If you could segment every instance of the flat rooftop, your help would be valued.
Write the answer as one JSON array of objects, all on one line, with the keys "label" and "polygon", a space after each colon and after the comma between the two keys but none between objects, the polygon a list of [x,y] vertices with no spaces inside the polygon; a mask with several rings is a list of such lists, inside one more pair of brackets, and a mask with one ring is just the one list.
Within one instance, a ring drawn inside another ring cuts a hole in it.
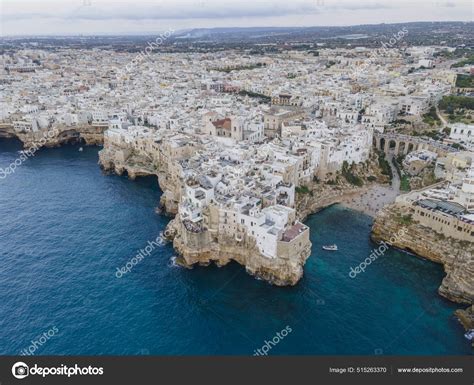
[{"label": "flat rooftop", "polygon": [[282,241],[286,242],[290,242],[303,232],[308,229],[308,227],[301,223],[297,222],[296,224],[289,228],[284,232],[282,237]]},{"label": "flat rooftop", "polygon": [[422,199],[414,203],[424,208],[425,208],[437,211],[440,211],[444,213],[452,215],[457,216],[466,212],[466,209],[461,205],[457,203],[453,202],[443,201],[439,201],[431,199]]}]

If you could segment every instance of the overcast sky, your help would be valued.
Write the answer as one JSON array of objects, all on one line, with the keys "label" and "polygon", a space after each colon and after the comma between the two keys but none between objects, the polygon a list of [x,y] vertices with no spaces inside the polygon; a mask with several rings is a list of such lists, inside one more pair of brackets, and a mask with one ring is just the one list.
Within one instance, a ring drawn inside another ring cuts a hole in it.
[{"label": "overcast sky", "polygon": [[1,28],[2,35],[38,35],[124,33],[153,33],[172,28],[176,30],[200,27],[298,26],[321,26],[390,23],[416,21],[474,21],[474,1],[468,0],[283,0],[245,0],[241,1],[229,0],[132,0],[128,1],[100,0],[55,0],[51,1],[35,0],[0,0]]}]

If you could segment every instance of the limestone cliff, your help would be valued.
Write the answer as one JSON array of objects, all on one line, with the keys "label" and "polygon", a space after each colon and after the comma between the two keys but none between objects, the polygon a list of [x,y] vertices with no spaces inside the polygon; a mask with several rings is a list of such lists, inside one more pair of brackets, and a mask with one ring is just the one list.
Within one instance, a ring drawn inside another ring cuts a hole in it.
[{"label": "limestone cliff", "polygon": [[372,153],[370,157],[366,162],[351,166],[347,166],[346,171],[342,170],[327,174],[323,180],[313,180],[307,183],[304,189],[297,190],[296,203],[296,208],[299,220],[303,220],[309,215],[319,211],[324,208],[337,203],[343,203],[355,197],[361,196],[377,186],[390,186],[390,178],[382,173],[378,163],[378,158],[376,153]]},{"label": "limestone cliff", "polygon": [[[474,305],[472,305],[466,309],[460,309],[456,310],[455,314],[458,318],[465,330],[468,331],[474,330]],[[471,341],[471,345],[474,349],[474,340]]]},{"label": "limestone cliff", "polygon": [[122,175],[126,173],[129,178],[133,180],[137,177],[144,176],[156,176],[161,190],[163,191],[160,202],[160,206],[164,214],[173,215],[177,213],[180,196],[180,186],[172,180],[163,163],[156,161],[148,156],[136,152],[130,149],[106,143],[103,149],[99,153],[99,164],[105,171],[112,172],[118,175]]},{"label": "limestone cliff", "polygon": [[[164,235],[173,240],[173,245],[179,256],[178,262],[183,266],[190,267],[196,264],[207,265],[213,262],[220,266],[224,266],[233,260],[245,267],[248,273],[278,286],[295,285],[303,275],[303,267],[311,252],[311,244],[308,231],[300,235],[298,239],[291,241],[278,241],[278,252],[276,257],[270,257],[262,255],[255,243],[254,239],[242,232],[238,235],[231,236],[204,227],[197,229],[188,229],[179,217],[175,217],[168,225]],[[153,175],[157,176],[160,187],[163,192],[160,203],[163,213],[170,214],[176,214],[181,196],[181,188],[182,182],[178,176],[180,172],[173,168],[175,161],[170,164],[161,160],[159,152],[152,159],[146,152],[138,152],[123,144],[115,144],[106,137],[103,150],[99,151],[99,163],[103,169],[121,175],[125,173],[132,179],[138,176]]]},{"label": "limestone cliff", "polygon": [[0,138],[16,138],[17,136],[12,125],[10,124],[0,123]]},{"label": "limestone cliff", "polygon": [[105,148],[99,152],[99,163],[104,170],[112,172],[118,175],[122,175],[126,173],[129,178],[133,180],[137,177],[142,176],[157,175],[158,171],[151,161],[147,158],[142,157],[126,150]]},{"label": "limestone cliff", "polygon": [[0,128],[0,137],[13,138],[17,138],[22,142],[25,149],[33,148],[38,149],[44,147],[58,147],[64,144],[69,143],[83,142],[87,145],[99,145],[103,144],[104,131],[108,128],[106,127],[99,127],[88,125],[66,126],[57,126],[32,132],[33,131],[27,131],[23,132],[19,131],[15,131],[11,125],[2,125]]},{"label": "limestone cliff", "polygon": [[372,230],[372,237],[374,241],[388,240],[403,227],[407,227],[406,235],[397,239],[393,246],[413,253],[417,255],[443,265],[446,275],[439,289],[439,294],[454,302],[469,304],[474,303],[474,244],[470,242],[461,242],[437,233],[430,229],[422,226],[410,218],[408,208],[398,204],[393,204],[380,211],[374,222]]},{"label": "limestone cliff", "polygon": [[336,203],[340,203],[350,197],[359,195],[367,190],[367,187],[356,187],[348,185],[342,187],[340,186],[335,186],[320,184],[310,184],[310,193],[301,194],[297,194],[296,207],[299,219],[303,220],[310,215]]},{"label": "limestone cliff", "polygon": [[[182,258],[181,263],[186,266],[191,266],[195,264],[204,265],[214,262],[219,266],[223,266],[233,260],[244,266],[248,273],[258,278],[278,286],[294,285],[302,278],[304,265],[311,252],[311,244],[308,239],[304,246],[290,257],[279,255],[275,258],[270,258],[262,255],[256,246],[253,238],[244,235],[240,238],[212,234],[208,231],[194,232],[188,230],[177,217],[169,223],[165,233],[167,237],[173,239],[173,246]],[[215,235],[218,239],[212,239]]]}]

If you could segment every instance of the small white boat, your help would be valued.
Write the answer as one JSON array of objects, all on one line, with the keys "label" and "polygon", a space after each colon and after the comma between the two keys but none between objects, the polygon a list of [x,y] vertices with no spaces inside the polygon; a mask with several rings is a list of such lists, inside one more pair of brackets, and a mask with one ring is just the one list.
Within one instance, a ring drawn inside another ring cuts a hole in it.
[{"label": "small white boat", "polygon": [[82,152],[83,151],[83,147],[80,147],[79,150],[79,152]]},{"label": "small white boat", "polygon": [[473,341],[474,339],[474,329],[471,329],[469,330],[464,334],[465,338],[471,341]]},{"label": "small white boat", "polygon": [[325,250],[330,251],[337,251],[338,249],[337,245],[335,244],[331,244],[333,245],[324,245],[321,247]]}]

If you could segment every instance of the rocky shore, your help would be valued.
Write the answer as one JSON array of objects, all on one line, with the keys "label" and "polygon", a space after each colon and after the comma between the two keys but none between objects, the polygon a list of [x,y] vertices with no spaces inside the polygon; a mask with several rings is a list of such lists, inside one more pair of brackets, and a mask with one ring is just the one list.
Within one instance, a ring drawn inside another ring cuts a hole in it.
[{"label": "rocky shore", "polygon": [[[465,309],[459,309],[455,311],[455,315],[459,320],[466,331],[467,332],[473,330],[474,330],[474,305],[471,305],[471,306]],[[471,344],[474,349],[474,340],[472,340]]]},{"label": "rocky shore", "polygon": [[[302,276],[304,264],[311,253],[311,247],[304,248],[293,258],[278,258],[270,259],[261,255],[253,240],[244,236],[242,239],[230,238],[223,239],[220,234],[207,231],[188,231],[179,219],[173,218],[164,233],[172,241],[175,249],[179,255],[177,262],[182,266],[207,265],[213,262],[222,267],[233,260],[244,266],[248,273],[276,285],[295,285]],[[304,192],[298,192],[296,198],[296,216],[299,221],[303,221],[307,216],[333,204],[342,203],[373,216],[376,210],[394,199],[397,193],[388,183],[388,178],[381,174],[377,166],[377,159],[375,155],[367,163],[353,167],[352,171],[364,180],[364,186],[359,187],[350,183],[337,172],[324,181],[315,180],[305,186]],[[144,152],[139,153],[122,145],[117,145],[106,137],[103,150],[99,154],[99,162],[103,170],[121,175],[125,174],[132,179],[141,176],[156,176],[160,187],[163,192],[158,212],[172,216],[176,215],[181,197],[182,180],[176,178],[177,170],[172,170],[167,157],[157,153],[153,159]],[[376,181],[368,181],[368,176],[375,176]],[[368,204],[357,205],[358,200]],[[307,244],[311,245],[308,238]]]},{"label": "rocky shore", "polygon": [[[373,183],[360,187],[353,186],[343,182],[336,185],[321,183],[314,183],[309,186],[309,193],[297,195],[297,215],[299,220],[303,220],[309,215],[333,204],[340,203],[375,217],[372,233],[373,241],[388,240],[403,227],[408,227],[408,234],[392,246],[408,251],[437,263],[442,263],[447,274],[439,289],[439,293],[454,302],[472,304],[474,297],[474,246],[446,238],[413,222],[405,223],[400,220],[405,214],[399,206],[392,204],[380,209],[385,204],[392,202],[397,194],[397,190],[388,185]],[[301,278],[305,261],[309,257],[311,250],[306,251],[290,264],[286,261],[271,261],[260,255],[257,249],[250,239],[245,239],[238,242],[233,238],[211,242],[202,235],[191,235],[178,220],[174,219],[169,222],[166,232],[167,237],[173,240],[174,248],[180,256],[180,263],[187,267],[197,264],[204,265],[214,262],[220,267],[233,260],[245,266],[249,273],[277,285],[293,285]],[[172,178],[165,164],[120,148],[106,146],[99,154],[99,163],[104,170],[121,175],[126,174],[132,179],[141,176],[156,176],[160,187],[163,192],[160,203],[161,212],[172,216],[176,214],[181,192],[178,181]]]},{"label": "rocky shore", "polygon": [[[373,241],[388,240],[403,227],[408,227],[407,235],[396,242],[393,246],[408,251],[437,263],[443,264],[446,274],[439,289],[439,294],[452,301],[471,305],[474,300],[474,245],[446,238],[414,222],[405,222],[400,219],[406,214],[403,207],[393,204],[380,209],[385,204],[392,202],[397,194],[396,188],[376,183],[365,184],[362,188],[343,182],[337,184],[313,183],[308,187],[309,194],[297,194],[297,217],[302,221],[309,215],[333,204],[340,203],[351,208],[375,217],[372,233]],[[232,260],[236,261],[245,267],[248,273],[277,285],[295,285],[303,274],[303,267],[310,254],[310,249],[304,251],[294,260],[270,260],[261,255],[251,239],[244,239],[237,242],[234,238],[210,242],[195,236],[195,243],[189,241],[189,233],[179,221],[172,219],[166,231],[167,237],[173,240],[173,244],[180,257],[180,264],[189,267],[196,264],[205,265],[214,262],[219,266],[224,266]],[[176,214],[181,192],[179,184],[171,177],[166,165],[143,155],[136,154],[123,148],[106,147],[99,154],[99,163],[104,170],[121,175],[126,174],[131,179],[141,176],[156,176],[160,187],[163,192],[160,203],[161,212],[172,216]],[[104,129],[90,126],[82,126],[73,128],[55,128],[50,136],[41,131],[33,133],[17,133],[7,127],[0,127],[0,137],[16,137],[24,143],[25,149],[37,143],[43,138],[47,138],[43,145],[47,147],[56,147],[72,141],[82,140],[88,145],[104,144]]]},{"label": "rocky shore", "polygon": [[165,232],[166,237],[173,240],[173,245],[180,257],[179,264],[185,267],[191,267],[196,264],[206,266],[213,262],[220,267],[234,261],[245,267],[248,274],[277,286],[295,285],[302,278],[304,265],[311,252],[311,243],[297,255],[292,258],[278,258],[270,259],[262,255],[252,238],[245,236],[241,239],[219,235],[217,241],[211,241],[209,232],[194,233],[187,230],[183,224],[175,218],[169,223]]},{"label": "rocky shore", "polygon": [[474,301],[474,244],[470,242],[462,242],[444,236],[411,220],[409,213],[405,207],[398,204],[392,204],[380,211],[374,222],[372,230],[372,239],[377,242],[388,240],[404,226],[407,230],[403,237],[398,237],[392,246],[405,250],[418,256],[443,265],[446,274],[438,290],[439,294],[449,300],[457,303],[471,305],[467,308],[457,310],[455,314],[466,330],[474,329],[474,310],[472,305]]},{"label": "rocky shore", "polygon": [[[302,278],[304,265],[311,252],[311,244],[308,239],[303,244],[309,247],[303,247],[298,253],[281,251],[281,257],[271,259],[261,254],[253,239],[242,234],[238,237],[225,237],[220,234],[211,233],[205,229],[199,231],[187,229],[179,219],[175,217],[169,223],[165,231],[165,235],[168,239],[173,241],[174,248],[179,256],[177,261],[179,265],[189,268],[195,265],[206,266],[213,262],[218,266],[223,266],[234,260],[243,266],[249,274],[278,286],[294,285]],[[159,211],[164,214],[174,216],[177,212],[181,194],[181,181],[173,177],[166,162],[152,159],[124,148],[108,144],[106,139],[106,144],[99,154],[99,163],[105,171],[122,175],[126,174],[129,178],[133,179],[139,176],[156,176],[160,187],[163,192],[160,200]],[[285,245],[279,245],[283,250]]]},{"label": "rocky shore", "polygon": [[380,211],[374,222],[372,230],[372,240],[379,242],[383,240],[387,241],[403,227],[407,228],[406,235],[398,239],[393,246],[410,252],[434,262],[442,264],[446,273],[439,290],[439,294],[454,302],[469,304],[474,303],[474,244],[455,240],[439,234],[428,228],[424,227],[410,219],[409,213],[406,208],[397,204],[393,204]]},{"label": "rocky shore", "polygon": [[163,192],[159,204],[158,208],[160,212],[166,215],[173,216],[177,213],[180,196],[180,185],[173,180],[170,175],[166,166],[163,162],[156,161],[148,157],[123,148],[107,144],[103,148],[99,153],[99,166],[106,172],[110,172],[119,175],[126,175],[133,180],[138,177],[147,176],[156,176],[160,188]]},{"label": "rocky shore", "polygon": [[43,147],[57,147],[69,143],[83,143],[86,145],[103,145],[104,132],[108,127],[106,126],[100,127],[89,125],[78,125],[73,127],[69,126],[57,126],[33,132],[16,132],[11,125],[2,125],[0,128],[0,137],[7,138],[15,138],[21,141],[25,149],[39,149]]}]

